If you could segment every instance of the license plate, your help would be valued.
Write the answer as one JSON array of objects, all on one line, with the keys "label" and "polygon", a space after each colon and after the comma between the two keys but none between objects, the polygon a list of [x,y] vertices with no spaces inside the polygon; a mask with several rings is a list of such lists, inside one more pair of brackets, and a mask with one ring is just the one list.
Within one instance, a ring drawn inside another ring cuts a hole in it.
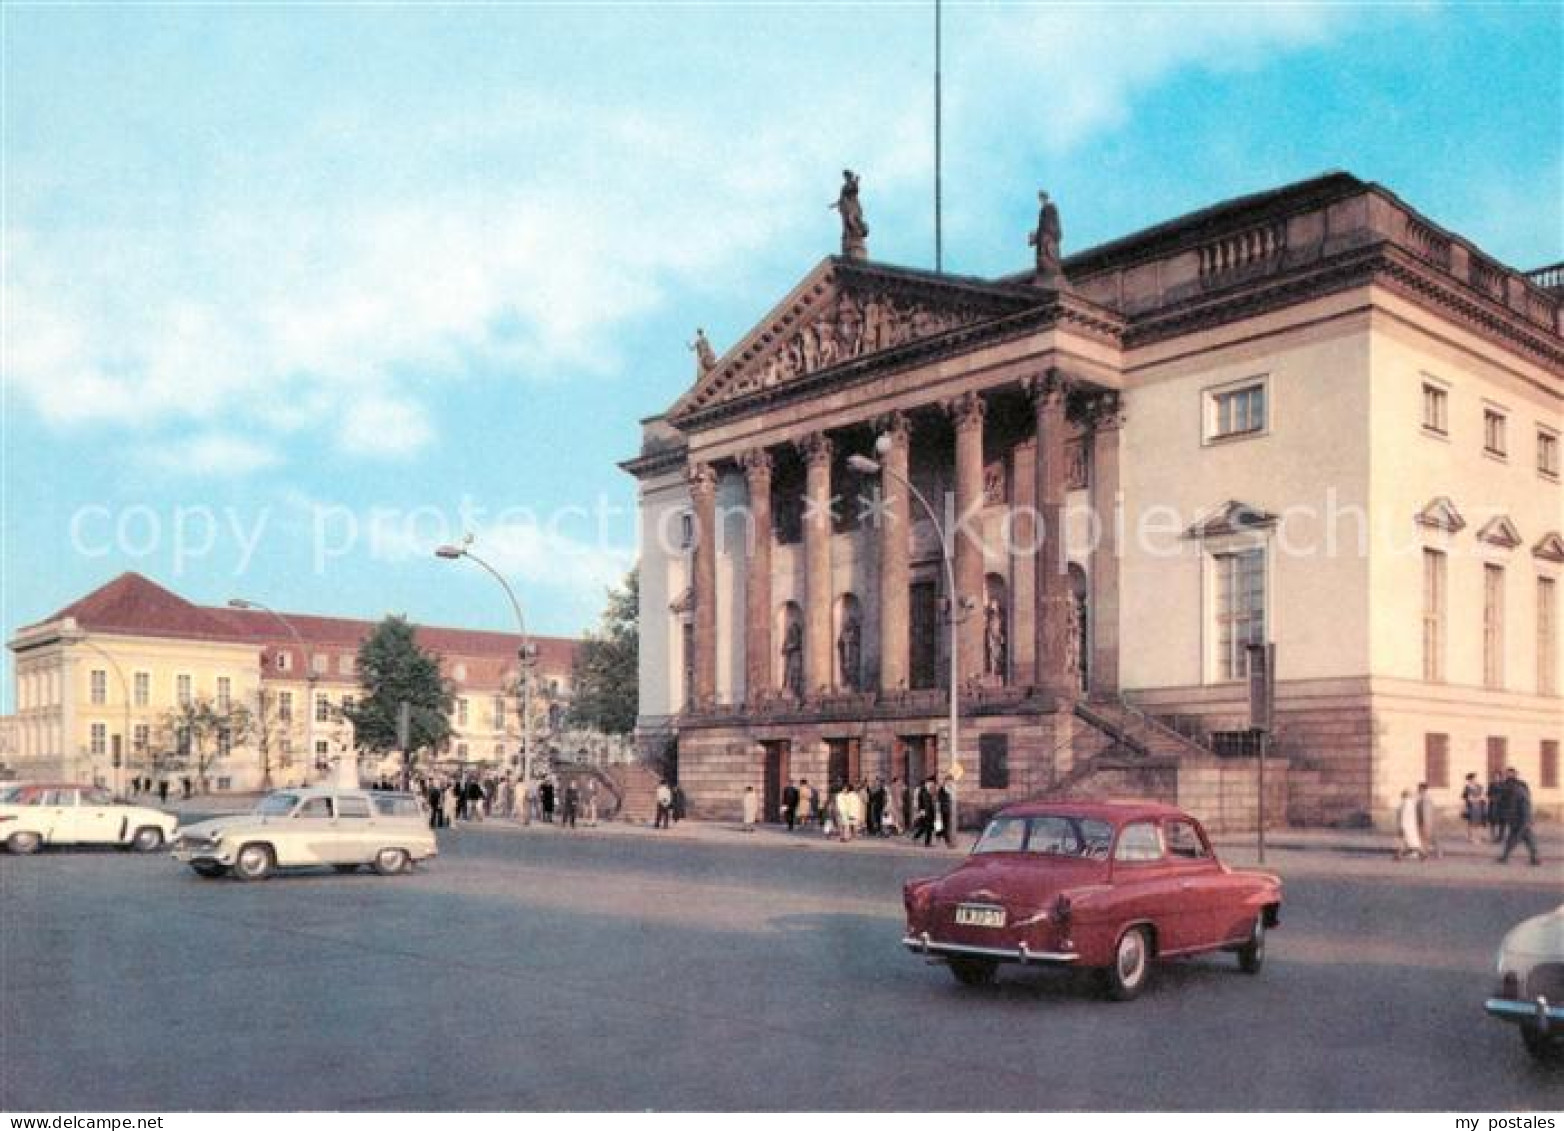
[{"label": "license plate", "polygon": [[970,905],[958,905],[955,917],[956,924],[984,927],[1003,927],[1005,923],[1005,911],[1001,908]]}]

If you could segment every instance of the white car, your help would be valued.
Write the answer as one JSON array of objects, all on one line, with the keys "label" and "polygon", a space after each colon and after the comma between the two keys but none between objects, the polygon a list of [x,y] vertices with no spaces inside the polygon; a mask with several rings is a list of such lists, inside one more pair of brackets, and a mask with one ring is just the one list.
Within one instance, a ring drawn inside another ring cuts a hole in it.
[{"label": "white car", "polygon": [[1564,1062],[1564,904],[1553,911],[1522,921],[1507,934],[1500,945],[1497,962],[1500,983],[1496,995],[1485,1002],[1486,1011],[1491,1015],[1518,1025],[1524,1045],[1535,1058],[1546,1063]]},{"label": "white car", "polygon": [[178,821],[177,816],[159,810],[115,801],[106,788],[70,783],[32,783],[19,786],[8,786],[0,796],[0,840],[13,854],[30,854],[47,845],[115,845],[144,852],[157,850],[173,837]]},{"label": "white car", "polygon": [[277,790],[266,797],[249,813],[222,817],[180,827],[174,842],[174,858],[189,865],[202,877],[213,878],[230,873],[243,880],[262,880],[280,868],[328,865],[347,873],[369,864],[383,876],[409,871],[416,862],[437,856],[437,843],[420,800],[413,794],[328,787]]}]

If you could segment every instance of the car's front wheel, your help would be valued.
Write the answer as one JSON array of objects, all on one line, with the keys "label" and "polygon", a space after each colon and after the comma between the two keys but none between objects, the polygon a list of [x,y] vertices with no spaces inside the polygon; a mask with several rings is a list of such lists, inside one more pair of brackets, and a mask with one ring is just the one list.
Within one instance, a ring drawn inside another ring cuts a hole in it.
[{"label": "car's front wheel", "polygon": [[1258,974],[1263,966],[1265,954],[1265,938],[1266,932],[1264,911],[1257,915],[1252,927],[1249,939],[1237,952],[1239,967],[1246,974]]},{"label": "car's front wheel", "polygon": [[410,868],[410,859],[406,851],[398,848],[385,848],[377,852],[374,862],[375,871],[383,876],[390,876],[398,874]]},{"label": "car's front wheel", "polygon": [[130,843],[130,847],[135,851],[144,853],[156,851],[163,845],[164,837],[161,829],[155,826],[148,826],[137,830]]},{"label": "car's front wheel", "polygon": [[1135,998],[1145,987],[1150,977],[1151,947],[1148,931],[1142,927],[1131,927],[1121,935],[1115,948],[1113,963],[1104,972],[1105,989],[1110,998],[1117,1001],[1126,1001]]},{"label": "car's front wheel", "polygon": [[275,868],[275,860],[271,848],[265,844],[247,844],[241,848],[235,858],[233,872],[238,879],[249,881],[265,880]]},{"label": "car's front wheel", "polygon": [[31,854],[36,852],[42,847],[42,838],[39,833],[27,831],[20,831],[10,835],[6,841],[6,847],[11,853],[19,855]]},{"label": "car's front wheel", "polygon": [[994,982],[997,970],[997,962],[991,960],[966,958],[952,958],[949,964],[952,974],[959,983],[966,986],[987,986]]},{"label": "car's front wheel", "polygon": [[1523,1024],[1519,1027],[1522,1040],[1529,1054],[1540,1063],[1547,1065],[1555,1065],[1564,1064],[1564,1036],[1556,1032],[1544,1034],[1533,1025]]}]

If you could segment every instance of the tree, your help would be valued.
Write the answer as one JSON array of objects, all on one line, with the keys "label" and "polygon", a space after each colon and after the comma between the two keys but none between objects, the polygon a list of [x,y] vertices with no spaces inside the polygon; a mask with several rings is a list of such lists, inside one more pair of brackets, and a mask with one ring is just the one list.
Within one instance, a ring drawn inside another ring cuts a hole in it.
[{"label": "tree", "polygon": [[251,738],[255,745],[260,763],[263,789],[272,789],[274,769],[285,768],[292,762],[289,744],[294,729],[291,714],[283,715],[281,692],[262,686],[256,690],[255,708],[251,715]]},{"label": "tree", "polygon": [[379,754],[401,749],[398,732],[398,715],[401,702],[409,705],[409,731],[404,770],[412,765],[419,751],[434,752],[450,737],[454,690],[441,673],[438,658],[422,649],[416,642],[413,626],[402,616],[389,616],[379,623],[358,649],[357,670],[362,693],[354,705],[342,712],[353,726],[356,745]]},{"label": "tree", "polygon": [[236,704],[222,705],[208,697],[197,696],[165,712],[160,723],[161,738],[165,749],[171,751],[160,760],[164,766],[174,769],[194,768],[203,792],[207,788],[208,772],[214,763],[227,757],[234,747],[245,744],[252,733],[253,717],[246,707]]},{"label": "tree", "polygon": [[638,713],[638,625],[639,603],[638,570],[631,570],[621,587],[608,591],[606,607],[597,630],[588,633],[577,650],[573,667],[570,718],[572,725],[613,734],[630,734],[634,729]]}]

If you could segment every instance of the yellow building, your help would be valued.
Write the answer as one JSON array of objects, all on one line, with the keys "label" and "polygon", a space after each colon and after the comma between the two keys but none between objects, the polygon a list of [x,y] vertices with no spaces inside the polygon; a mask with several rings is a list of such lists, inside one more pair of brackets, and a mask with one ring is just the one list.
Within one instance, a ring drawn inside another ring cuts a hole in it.
[{"label": "yellow building", "polygon": [[[236,608],[198,606],[136,573],[126,573],[47,618],[18,630],[8,645],[15,655],[14,753],[4,756],[3,769],[16,778],[91,781],[122,790],[135,778],[200,776],[200,767],[181,750],[168,718],[182,704],[208,700],[222,716],[239,707],[250,716],[249,735],[227,750],[219,732],[205,776],[211,789],[240,791],[312,781],[328,773],[344,756],[359,757],[341,708],[357,695],[356,650],[375,625],[368,621]],[[517,699],[519,635],[420,625],[417,642],[437,657],[454,691],[453,736],[439,758],[454,765],[511,769],[516,763],[522,737]],[[565,748],[573,753],[590,739],[563,732],[576,641],[535,635],[534,730],[542,750]],[[394,761],[358,757],[360,774],[370,777],[392,770]]]}]

